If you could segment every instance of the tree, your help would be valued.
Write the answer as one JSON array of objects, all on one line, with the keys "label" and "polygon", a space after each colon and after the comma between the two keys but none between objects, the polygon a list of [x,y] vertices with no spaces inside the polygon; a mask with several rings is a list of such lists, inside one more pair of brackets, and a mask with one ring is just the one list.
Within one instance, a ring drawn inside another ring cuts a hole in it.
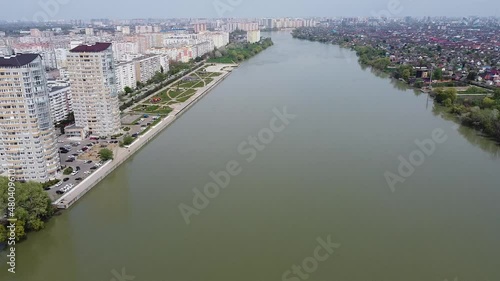
[{"label": "tree", "polygon": [[411,73],[409,69],[404,69],[406,70],[403,70],[402,74],[402,78],[407,81],[409,80]]},{"label": "tree", "polygon": [[439,68],[437,69],[433,72],[432,79],[437,80],[441,80],[443,76],[442,69]]},{"label": "tree", "polygon": [[417,88],[422,88],[424,86],[424,82],[421,78],[417,78],[414,84],[414,86]]},{"label": "tree", "polygon": [[[53,215],[54,210],[51,204],[51,201],[48,195],[43,189],[41,183],[34,182],[30,181],[25,183],[15,182],[16,194],[15,198],[16,208],[14,214],[19,223],[16,226],[17,238],[20,239],[24,237],[24,231],[38,231],[44,227],[44,222]],[[0,209],[6,210],[8,206],[8,186],[9,180],[5,177],[0,177]]]},{"label": "tree", "polygon": [[438,103],[445,104],[445,101],[449,99],[449,102],[446,102],[447,105],[452,105],[456,99],[457,95],[457,92],[455,88],[449,88],[445,89],[441,88],[437,88],[435,91],[435,98]]},{"label": "tree", "polygon": [[128,145],[132,144],[132,143],[134,140],[134,138],[128,135],[124,137],[123,142],[124,145]]},{"label": "tree", "polygon": [[494,91],[494,99],[500,99],[500,88],[496,88]]},{"label": "tree", "polygon": [[104,148],[99,151],[99,156],[103,162],[114,159],[113,158],[113,153],[110,149]]},{"label": "tree", "polygon": [[8,235],[7,237],[8,233],[7,235],[7,229],[4,225],[0,224],[0,243],[7,241]]},{"label": "tree", "polygon": [[127,94],[129,94],[133,92],[133,90],[128,86],[127,85],[124,89],[124,92]]},{"label": "tree", "polygon": [[477,73],[475,72],[469,72],[468,77],[467,75],[467,80],[472,81],[474,81],[476,79],[477,75]]},{"label": "tree", "polygon": [[492,99],[488,97],[486,97],[482,100],[482,104],[483,108],[490,108],[495,104],[495,100]]}]

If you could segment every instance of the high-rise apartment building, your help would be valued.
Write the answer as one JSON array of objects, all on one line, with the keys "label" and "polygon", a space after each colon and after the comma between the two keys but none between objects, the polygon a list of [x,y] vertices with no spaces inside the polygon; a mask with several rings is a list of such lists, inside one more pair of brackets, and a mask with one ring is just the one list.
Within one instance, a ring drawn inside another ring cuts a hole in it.
[{"label": "high-rise apartment building", "polygon": [[56,134],[50,112],[50,104],[44,67],[41,56],[37,54],[18,54],[13,56],[0,57],[0,162],[2,175],[12,176],[19,180],[30,180],[40,182],[44,182],[56,177],[61,165],[57,149]]},{"label": "high-rise apartment building", "polygon": [[75,125],[88,131],[91,136],[99,137],[104,136],[111,136],[120,133],[120,116],[119,103],[115,73],[115,68],[111,43],[96,43],[93,45],[82,45],[70,50],[67,59],[72,95],[72,103],[75,119]]}]

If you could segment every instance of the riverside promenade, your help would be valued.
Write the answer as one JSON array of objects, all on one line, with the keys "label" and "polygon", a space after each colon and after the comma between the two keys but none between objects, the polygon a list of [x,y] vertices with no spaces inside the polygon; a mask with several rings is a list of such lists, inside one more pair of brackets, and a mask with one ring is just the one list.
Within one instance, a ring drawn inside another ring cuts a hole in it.
[{"label": "riverside promenade", "polygon": [[145,133],[137,138],[130,146],[121,148],[119,147],[113,151],[114,155],[114,159],[107,162],[93,173],[86,178],[79,184],[52,204],[61,209],[66,209],[70,207],[75,203],[102,180],[128,159],[132,155],[138,151],[146,144],[158,135],[162,130],[166,128],[176,120],[180,116],[227,77],[231,73],[232,69],[228,70],[223,70],[223,68],[231,67],[234,68],[238,65],[228,64],[222,65],[208,66],[206,71],[220,72],[223,74],[213,79],[211,83],[200,89],[189,99],[182,103],[176,105],[173,111]]}]

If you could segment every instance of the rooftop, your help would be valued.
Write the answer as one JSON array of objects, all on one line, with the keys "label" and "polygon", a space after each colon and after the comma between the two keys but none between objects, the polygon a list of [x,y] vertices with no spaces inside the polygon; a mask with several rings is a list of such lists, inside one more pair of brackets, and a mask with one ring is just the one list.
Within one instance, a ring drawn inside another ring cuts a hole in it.
[{"label": "rooftop", "polygon": [[40,55],[38,54],[20,54],[20,53],[15,55],[9,56],[0,56],[0,66],[5,67],[18,67],[26,65],[30,63],[36,59]]},{"label": "rooftop", "polygon": [[111,43],[99,43],[99,42],[92,45],[81,45],[74,48],[69,51],[71,52],[101,52],[107,49],[111,46]]}]

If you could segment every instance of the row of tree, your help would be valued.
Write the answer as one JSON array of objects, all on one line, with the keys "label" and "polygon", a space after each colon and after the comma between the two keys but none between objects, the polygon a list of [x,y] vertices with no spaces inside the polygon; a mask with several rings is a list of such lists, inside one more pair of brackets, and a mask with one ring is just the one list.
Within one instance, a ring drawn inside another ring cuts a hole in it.
[{"label": "row of tree", "polygon": [[[442,105],[449,108],[449,111],[457,116],[462,124],[466,126],[471,127],[480,131],[484,134],[500,142],[500,89],[497,88],[494,92],[492,96],[487,96],[480,98],[457,98],[457,91],[453,88],[444,89],[442,88],[435,89],[435,100]],[[483,92],[483,89],[473,89],[474,87],[465,92]]]}]

